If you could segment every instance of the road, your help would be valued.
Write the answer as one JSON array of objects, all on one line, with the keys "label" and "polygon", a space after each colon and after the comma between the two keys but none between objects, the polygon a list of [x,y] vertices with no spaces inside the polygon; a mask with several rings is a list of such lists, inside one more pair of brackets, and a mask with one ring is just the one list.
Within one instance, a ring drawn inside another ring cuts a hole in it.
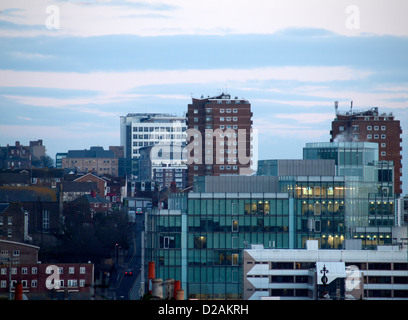
[{"label": "road", "polygon": [[[140,282],[141,260],[141,241],[144,219],[144,215],[137,215],[135,224],[132,227],[133,233],[129,245],[128,255],[123,264],[118,265],[116,272],[113,273],[111,277],[111,298],[117,300],[138,300],[140,297]],[[132,276],[126,275],[125,272],[129,268],[133,270]]]}]

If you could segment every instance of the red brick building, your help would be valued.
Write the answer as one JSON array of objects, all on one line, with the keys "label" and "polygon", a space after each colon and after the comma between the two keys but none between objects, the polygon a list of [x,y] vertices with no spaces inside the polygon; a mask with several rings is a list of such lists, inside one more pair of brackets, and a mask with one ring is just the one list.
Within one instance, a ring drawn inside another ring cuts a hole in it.
[{"label": "red brick building", "polygon": [[391,113],[379,113],[378,108],[374,107],[365,111],[353,111],[351,106],[350,111],[342,113],[338,112],[338,105],[335,101],[336,117],[332,123],[331,138],[330,142],[337,141],[350,141],[373,142],[378,143],[379,149],[379,160],[393,161],[394,165],[394,194],[402,194],[402,157],[401,153],[402,149],[402,140],[401,136],[402,132],[400,121],[395,119],[395,116]]},{"label": "red brick building", "polygon": [[30,300],[64,299],[81,300],[91,299],[92,291],[94,283],[94,265],[90,263],[57,263],[51,264],[38,262],[38,253],[39,247],[11,241],[0,240],[0,296],[2,297],[14,299],[17,283],[22,283],[23,294]]},{"label": "red brick building", "polygon": [[192,187],[193,181],[195,176],[202,176],[211,175],[215,176],[226,175],[248,174],[251,163],[252,156],[251,149],[251,140],[252,118],[251,105],[248,100],[235,98],[233,100],[229,94],[222,94],[218,96],[198,99],[193,98],[192,103],[188,105],[188,128],[187,137],[189,145],[187,156],[191,162],[188,166],[188,185]]},{"label": "red brick building", "polygon": [[98,195],[104,198],[106,195],[106,193],[107,181],[103,179],[102,178],[90,173],[88,173],[74,180],[74,182],[92,182],[96,184],[97,189],[95,190]]}]

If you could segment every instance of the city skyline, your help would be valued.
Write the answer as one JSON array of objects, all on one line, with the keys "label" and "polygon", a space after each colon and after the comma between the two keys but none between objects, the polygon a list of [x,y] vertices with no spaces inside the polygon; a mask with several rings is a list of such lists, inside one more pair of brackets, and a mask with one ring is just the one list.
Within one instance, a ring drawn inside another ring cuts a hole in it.
[{"label": "city skyline", "polygon": [[300,159],[306,142],[329,142],[331,122],[335,117],[334,101],[339,101],[339,111],[348,111],[353,100],[355,109],[379,108],[379,112],[393,112],[396,119],[401,121],[403,145],[403,190],[407,194],[407,150],[404,146],[408,130],[408,78],[404,71],[408,69],[408,27],[403,15],[408,9],[408,4],[402,1],[338,1],[331,3],[320,1],[231,1],[189,1],[181,0],[148,2],[138,1],[42,1],[28,4],[23,1],[4,1],[0,6],[0,35],[2,43],[0,73],[0,145],[14,144],[18,139],[25,146],[32,140],[43,139],[48,155],[55,159],[55,153],[99,145],[105,148],[120,144],[120,116],[136,112],[166,112],[183,116],[192,97],[213,96],[224,92],[251,101],[253,116],[253,128],[259,131],[259,159]]}]

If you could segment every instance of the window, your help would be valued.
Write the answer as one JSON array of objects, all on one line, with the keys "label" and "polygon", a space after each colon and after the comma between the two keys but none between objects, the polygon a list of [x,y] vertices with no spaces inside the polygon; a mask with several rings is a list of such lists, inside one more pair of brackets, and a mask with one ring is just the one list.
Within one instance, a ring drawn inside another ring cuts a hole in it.
[{"label": "window", "polygon": [[233,220],[232,223],[232,232],[238,232],[239,228],[238,226],[239,224],[238,220]]},{"label": "window", "polygon": [[16,257],[20,256],[20,250],[13,250],[13,256]]},{"label": "window", "polygon": [[206,243],[207,243],[207,239],[206,236],[196,236],[198,237],[194,237],[194,248],[198,249],[202,249],[207,248]]},{"label": "window", "polygon": [[386,139],[386,134],[381,134],[381,139]]},{"label": "window", "polygon": [[75,278],[74,280],[68,280],[68,287],[76,287],[78,286],[78,282]]},{"label": "window", "polygon": [[220,109],[220,113],[224,113],[224,109]]},{"label": "window", "polygon": [[372,130],[372,126],[367,126],[367,131],[371,131]]},{"label": "window", "polygon": [[384,131],[386,130],[386,126],[381,126],[381,130]]},{"label": "window", "polygon": [[37,274],[38,270],[37,267],[32,267],[31,272],[33,274]]},{"label": "window", "polygon": [[21,270],[22,274],[27,274],[28,272],[28,271],[27,267],[23,267]]},{"label": "window", "polygon": [[384,148],[386,147],[386,143],[381,143],[381,147]]},{"label": "window", "polygon": [[43,210],[43,219],[42,223],[43,231],[47,233],[49,231],[50,223],[50,211],[48,210]]},{"label": "window", "polygon": [[378,131],[379,130],[379,126],[374,126],[374,130]]},{"label": "window", "polygon": [[372,134],[367,134],[367,139],[372,139]]},{"label": "window", "polygon": [[75,267],[69,267],[69,274],[74,274],[75,272]]},{"label": "window", "polygon": [[233,113],[238,113],[238,110],[237,109],[233,109]]},{"label": "window", "polygon": [[31,283],[31,287],[36,288],[37,286],[37,280],[32,280]]},{"label": "window", "polygon": [[238,265],[239,263],[239,254],[237,253],[233,253],[232,256],[232,265]]}]

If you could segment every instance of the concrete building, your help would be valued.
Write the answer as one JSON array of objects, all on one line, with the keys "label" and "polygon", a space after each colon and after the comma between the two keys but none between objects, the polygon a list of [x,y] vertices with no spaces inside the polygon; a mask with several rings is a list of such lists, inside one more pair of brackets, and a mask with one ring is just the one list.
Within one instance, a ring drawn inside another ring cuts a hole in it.
[{"label": "concrete building", "polygon": [[[139,179],[139,166],[140,148],[144,147],[160,145],[167,145],[186,146],[186,118],[164,113],[130,113],[126,116],[120,116],[120,140],[121,144],[124,148],[124,155],[127,160],[127,172],[128,176],[133,175],[133,178]],[[132,162],[132,159],[137,160]]]},{"label": "concrete building", "polygon": [[332,123],[331,136],[331,142],[349,142],[353,141],[377,143],[379,147],[378,154],[378,161],[384,160],[393,162],[394,185],[393,192],[399,196],[402,192],[402,157],[401,153],[402,149],[402,130],[400,125],[400,121],[395,119],[395,116],[391,113],[380,113],[376,106],[368,110],[353,110],[352,103],[350,110],[346,112],[342,112],[338,111],[338,103],[335,101],[336,117]]},{"label": "concrete building", "polygon": [[159,189],[170,188],[173,182],[178,189],[183,189],[187,187],[187,166],[184,155],[184,147],[179,145],[165,145],[158,144],[158,145],[140,148],[140,155],[139,160],[140,166],[139,171],[141,180],[147,181],[151,180],[156,182]]},{"label": "concrete building", "polygon": [[[249,249],[244,250],[244,278],[243,283],[245,300],[266,300],[270,299],[289,300],[317,300],[321,299],[348,300],[362,299],[369,300],[408,300],[408,278],[407,245],[399,246],[380,246],[375,250],[361,250],[361,242],[355,246],[355,242],[350,242],[350,249],[346,246],[345,250],[329,250],[319,249],[317,241],[309,239],[305,249],[265,249],[263,245],[254,245]],[[326,275],[326,279],[321,278]]]},{"label": "concrete building", "polygon": [[188,186],[192,185],[195,176],[252,174],[251,168],[253,156],[252,149],[252,118],[251,105],[247,99],[231,98],[230,94],[222,94],[218,96],[198,99],[193,98],[192,103],[188,105],[188,126],[189,132],[187,137],[189,144],[187,157],[189,158],[188,177]]}]

